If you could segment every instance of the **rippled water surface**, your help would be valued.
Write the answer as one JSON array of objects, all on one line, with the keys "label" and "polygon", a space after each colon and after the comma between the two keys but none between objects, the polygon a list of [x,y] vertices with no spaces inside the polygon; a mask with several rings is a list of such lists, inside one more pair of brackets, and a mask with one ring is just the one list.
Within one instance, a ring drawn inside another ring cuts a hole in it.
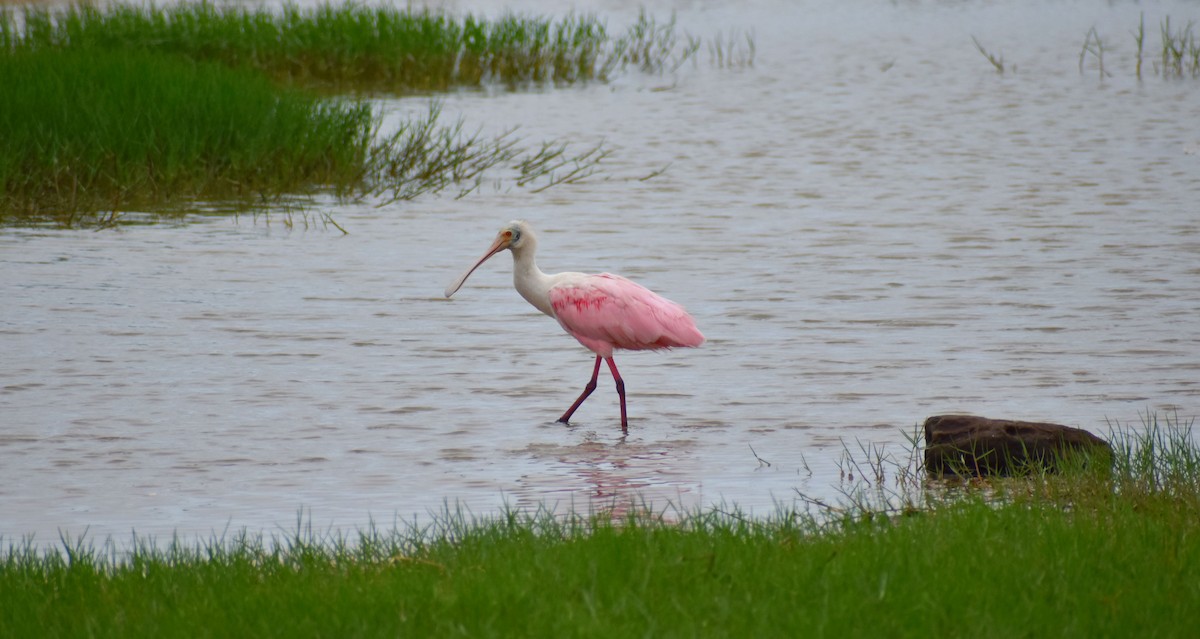
[{"label": "rippled water surface", "polygon": [[[349,234],[280,216],[202,219],[108,231],[0,229],[0,536],[54,540],[60,530],[101,537],[290,528],[301,508],[317,527],[351,528],[461,504],[482,515],[509,505],[547,504],[584,510],[636,498],[691,507],[726,502],[760,513],[805,494],[836,495],[844,441],[904,449],[904,434],[929,415],[956,412],[1057,422],[1106,433],[1109,421],[1137,424],[1140,411],[1200,411],[1200,81],[1134,77],[1132,31],[1142,10],[1154,45],[1160,19],[1200,18],[1197,3],[1012,3],[689,3],[648,5],[697,36],[753,30],[757,51],[752,69],[717,70],[702,50],[698,64],[667,75],[624,74],[610,84],[517,93],[447,95],[443,112],[489,132],[512,127],[529,142],[555,138],[611,148],[601,175],[541,192],[490,183],[466,198],[436,197],[375,209],[371,204],[327,208]],[[587,382],[593,356],[512,291],[508,254],[489,262],[448,302],[441,289],[482,253],[502,223],[525,217],[541,230],[542,269],[620,272],[687,306],[710,341],[702,349],[617,355],[630,395],[631,432],[621,437],[616,399],[608,375],[568,428],[554,422]],[[1103,81],[1092,64],[1078,72],[1079,45],[1092,25],[1110,42]],[[587,7],[617,23],[636,15],[637,4],[603,2]],[[997,75],[970,42],[972,35],[1004,58],[1010,72]],[[426,97],[379,103],[397,116],[427,109]]]}]

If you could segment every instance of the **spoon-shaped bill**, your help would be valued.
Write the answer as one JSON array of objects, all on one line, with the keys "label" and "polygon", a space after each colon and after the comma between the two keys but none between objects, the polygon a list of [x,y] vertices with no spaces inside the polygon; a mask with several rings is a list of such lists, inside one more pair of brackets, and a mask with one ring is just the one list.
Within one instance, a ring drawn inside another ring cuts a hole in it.
[{"label": "spoon-shaped bill", "polygon": [[481,265],[498,252],[508,248],[511,241],[511,237],[506,237],[502,234],[496,238],[496,239],[486,253],[472,266],[468,269],[455,281],[445,289],[444,294],[446,298],[450,298],[453,294],[459,290],[471,274]]}]

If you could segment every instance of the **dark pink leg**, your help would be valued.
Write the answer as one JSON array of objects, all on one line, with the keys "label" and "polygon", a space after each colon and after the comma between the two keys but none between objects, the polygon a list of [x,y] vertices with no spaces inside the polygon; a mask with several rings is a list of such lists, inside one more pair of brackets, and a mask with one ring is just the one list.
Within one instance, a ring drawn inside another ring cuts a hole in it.
[{"label": "dark pink leg", "polygon": [[573,414],[587,398],[597,387],[597,380],[601,362],[601,357],[597,355],[594,369],[592,377],[582,393],[574,403],[557,421],[565,424],[569,424],[569,420]]},{"label": "dark pink leg", "polygon": [[[616,386],[620,401],[621,421],[623,433],[627,433],[628,429],[626,406],[626,399],[623,379],[621,377],[616,366],[613,357],[608,357],[606,361],[615,381]],[[597,370],[599,363],[597,362]]]}]

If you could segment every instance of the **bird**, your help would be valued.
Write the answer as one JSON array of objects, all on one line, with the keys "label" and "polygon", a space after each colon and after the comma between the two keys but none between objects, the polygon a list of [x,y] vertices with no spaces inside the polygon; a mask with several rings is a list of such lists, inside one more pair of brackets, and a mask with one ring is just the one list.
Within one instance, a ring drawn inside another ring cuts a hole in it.
[{"label": "bird", "polygon": [[683,306],[671,301],[628,279],[611,273],[587,274],[573,271],[547,275],[536,266],[537,236],[529,223],[523,220],[514,220],[503,227],[483,256],[443,291],[447,299],[453,296],[477,268],[493,256],[505,250],[511,251],[514,265],[513,278],[515,288],[522,297],[538,310],[556,320],[564,330],[596,355],[591,378],[578,398],[557,421],[568,425],[571,417],[596,388],[602,360],[606,363],[614,379],[620,403],[622,433],[628,433],[625,385],[613,358],[614,350],[656,350],[680,347],[698,347],[706,341]]}]

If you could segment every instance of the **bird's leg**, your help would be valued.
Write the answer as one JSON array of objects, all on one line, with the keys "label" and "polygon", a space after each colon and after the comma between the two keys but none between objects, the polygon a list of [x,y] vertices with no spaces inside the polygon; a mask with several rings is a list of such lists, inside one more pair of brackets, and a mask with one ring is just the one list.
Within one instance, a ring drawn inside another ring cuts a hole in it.
[{"label": "bird's leg", "polygon": [[[627,434],[628,428],[626,406],[626,399],[623,379],[621,377],[612,357],[607,357],[606,362],[614,378],[620,401],[622,432]],[[599,363],[597,362],[597,370]]]},{"label": "bird's leg", "polygon": [[582,393],[574,403],[557,421],[565,424],[569,424],[569,420],[573,414],[585,400],[597,387],[597,382],[601,361],[601,357],[597,355],[594,368],[593,375]]}]

